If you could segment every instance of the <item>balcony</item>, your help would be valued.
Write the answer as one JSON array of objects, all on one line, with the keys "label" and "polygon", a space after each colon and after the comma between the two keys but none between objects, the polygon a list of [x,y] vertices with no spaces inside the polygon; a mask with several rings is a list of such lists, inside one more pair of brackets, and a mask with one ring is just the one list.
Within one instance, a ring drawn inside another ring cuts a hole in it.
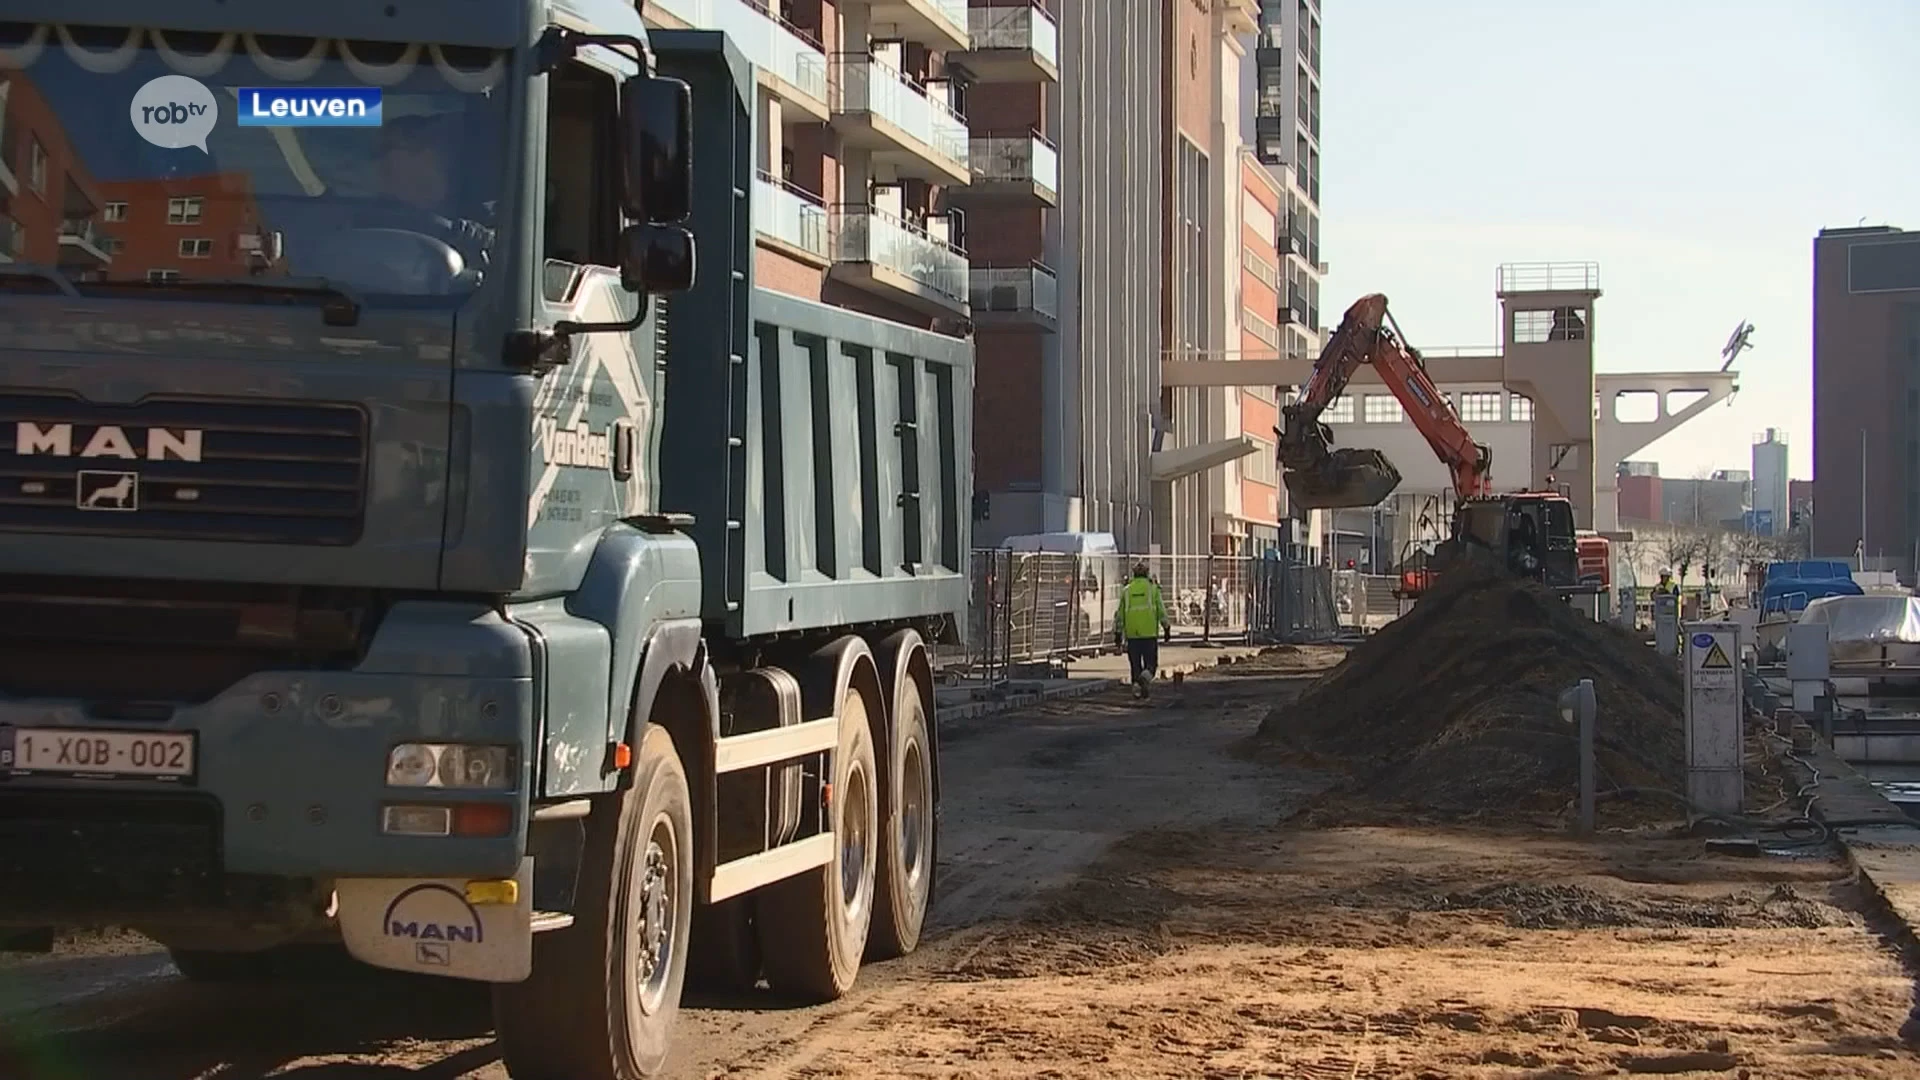
[{"label": "balcony", "polygon": [[757,77],[777,98],[800,109],[813,121],[824,122],[829,119],[829,68],[826,55],[808,32],[795,28],[767,10],[759,0],[649,0],[645,7],[648,21],[672,29],[697,28],[723,31],[757,70]]},{"label": "balcony", "polygon": [[925,229],[868,206],[853,205],[836,208],[832,216],[833,263],[830,276],[935,317],[965,316],[968,312],[969,268],[966,255],[956,247],[928,234]]},{"label": "balcony", "polygon": [[865,54],[839,54],[833,60],[841,97],[834,110],[833,125],[848,145],[868,150],[879,164],[890,166],[900,174],[940,184],[963,185],[971,180],[969,133],[966,121],[946,103],[930,97],[924,87],[887,64]]},{"label": "balcony", "polygon": [[1051,270],[1037,263],[1022,267],[974,267],[971,271],[971,316],[977,326],[1033,327],[1048,331],[1058,330],[1058,280]]},{"label": "balcony", "polygon": [[1057,149],[1039,134],[1029,133],[1024,135],[984,135],[970,140],[971,183],[968,187],[951,189],[947,196],[951,203],[962,206],[1052,208],[1058,205],[1059,166]]},{"label": "balcony", "polygon": [[70,218],[63,221],[59,234],[60,254],[59,263],[62,267],[79,266],[89,269],[103,268],[112,261],[102,242],[103,236],[97,232],[94,221],[90,218]]},{"label": "balcony", "polygon": [[753,218],[760,241],[774,249],[823,268],[827,266],[831,257],[828,211],[819,198],[762,171],[757,175],[754,191]]},{"label": "balcony", "polygon": [[1226,31],[1242,35],[1257,33],[1259,29],[1260,11],[1260,0],[1216,0],[1215,10],[1223,14]]},{"label": "balcony", "polygon": [[25,260],[25,229],[5,213],[0,213],[0,265]]},{"label": "balcony", "polygon": [[951,54],[948,59],[966,69],[980,83],[1056,83],[1059,77],[1057,24],[1047,12],[1035,6],[997,7],[974,7],[970,11],[971,48],[963,54]]},{"label": "balcony", "polygon": [[873,0],[870,4],[870,34],[880,38],[901,38],[918,43],[936,51],[963,52],[969,48],[969,0]]}]

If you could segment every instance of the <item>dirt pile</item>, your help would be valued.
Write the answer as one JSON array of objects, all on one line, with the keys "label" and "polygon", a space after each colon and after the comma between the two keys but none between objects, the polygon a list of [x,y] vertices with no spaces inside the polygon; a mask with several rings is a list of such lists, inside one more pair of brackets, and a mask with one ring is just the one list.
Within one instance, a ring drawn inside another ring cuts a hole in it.
[{"label": "dirt pile", "polygon": [[1449,574],[1406,615],[1383,628],[1297,699],[1277,706],[1262,723],[1257,742],[1263,751],[1340,763],[1352,772],[1354,786],[1372,796],[1445,812],[1503,811],[1552,812],[1565,808],[1578,789],[1577,732],[1559,717],[1558,695],[1584,677],[1593,679],[1598,706],[1596,737],[1599,789],[1654,787],[1680,791],[1684,785],[1683,688],[1678,671],[1619,628],[1594,623],[1539,586],[1478,567],[1463,567]]}]

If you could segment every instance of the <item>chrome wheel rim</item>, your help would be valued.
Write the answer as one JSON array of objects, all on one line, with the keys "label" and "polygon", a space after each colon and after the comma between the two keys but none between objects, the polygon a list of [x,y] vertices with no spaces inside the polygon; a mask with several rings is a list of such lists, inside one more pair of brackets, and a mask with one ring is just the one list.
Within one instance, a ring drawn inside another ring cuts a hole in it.
[{"label": "chrome wheel rim", "polygon": [[638,889],[636,978],[641,1009],[650,1014],[655,1013],[664,1003],[674,956],[677,904],[680,888],[678,880],[678,842],[670,821],[663,816],[653,826],[639,871],[641,876]]},{"label": "chrome wheel rim", "polygon": [[840,871],[843,907],[848,921],[858,921],[870,901],[871,878],[866,869],[871,839],[868,821],[871,804],[871,790],[868,775],[863,765],[855,763],[849,771],[839,796],[841,800],[840,843]]},{"label": "chrome wheel rim", "polygon": [[926,872],[927,841],[930,795],[928,791],[921,745],[917,739],[908,742],[903,755],[900,834],[899,841],[905,878],[911,890],[918,891]]}]

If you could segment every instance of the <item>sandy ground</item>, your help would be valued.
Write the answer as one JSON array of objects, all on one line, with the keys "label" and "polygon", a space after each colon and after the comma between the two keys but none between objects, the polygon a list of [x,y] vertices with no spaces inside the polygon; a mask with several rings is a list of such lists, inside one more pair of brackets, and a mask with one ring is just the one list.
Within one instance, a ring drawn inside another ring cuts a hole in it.
[{"label": "sandy ground", "polygon": [[[1322,654],[1285,655],[1166,688],[1149,708],[1112,694],[974,721],[947,733],[943,761],[947,800],[937,932],[914,958],[865,970],[854,995],[827,1008],[787,1009],[761,995],[734,1001],[692,1001],[684,1014],[674,1077],[1044,1077],[1531,1078],[1650,1074],[1763,1078],[1920,1078],[1920,1058],[1898,1036],[1915,1003],[1914,983],[1877,931],[1844,868],[1821,853],[1749,860],[1705,855],[1698,842],[1646,832],[1582,843],[1540,829],[1439,826],[1362,808],[1300,812],[1332,778],[1311,771],[1257,766],[1232,753],[1277,694],[1291,693]],[[382,976],[237,993],[184,985],[139,945],[116,940],[106,956],[70,953],[0,967],[0,1035],[13,1044],[0,1069],[6,1080],[291,1077],[500,1077],[480,991]]]}]

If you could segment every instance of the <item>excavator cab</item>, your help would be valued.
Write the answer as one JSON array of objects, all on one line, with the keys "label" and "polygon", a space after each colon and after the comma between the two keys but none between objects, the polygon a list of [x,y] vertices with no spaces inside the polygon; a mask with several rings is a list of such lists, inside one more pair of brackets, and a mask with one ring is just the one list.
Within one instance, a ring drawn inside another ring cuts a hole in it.
[{"label": "excavator cab", "polygon": [[1493,561],[1513,575],[1531,578],[1562,595],[1593,592],[1597,584],[1581,572],[1579,543],[1572,506],[1564,496],[1550,492],[1530,492],[1461,501],[1456,510],[1453,537],[1445,546],[1444,564],[1470,558]]}]

